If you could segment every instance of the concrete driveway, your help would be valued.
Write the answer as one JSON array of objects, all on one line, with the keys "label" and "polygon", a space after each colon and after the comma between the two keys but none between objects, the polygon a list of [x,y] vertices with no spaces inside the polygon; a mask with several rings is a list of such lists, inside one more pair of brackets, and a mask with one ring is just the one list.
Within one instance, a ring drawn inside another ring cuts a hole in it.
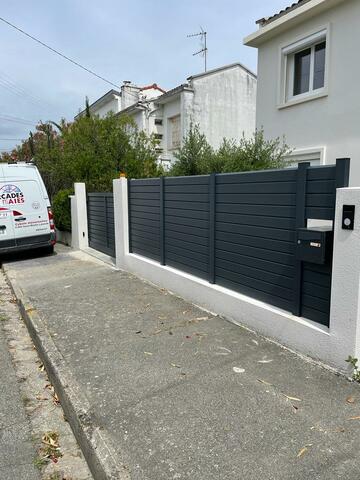
[{"label": "concrete driveway", "polygon": [[7,274],[36,308],[57,348],[94,412],[94,418],[101,430],[106,433],[120,463],[124,466],[124,477],[134,480],[194,479],[199,480],[238,480],[339,479],[358,480],[360,468],[359,452],[360,436],[360,386],[305,360],[273,343],[198,308],[125,272],[120,272],[85,255],[62,248],[56,256],[14,261],[5,265]]}]

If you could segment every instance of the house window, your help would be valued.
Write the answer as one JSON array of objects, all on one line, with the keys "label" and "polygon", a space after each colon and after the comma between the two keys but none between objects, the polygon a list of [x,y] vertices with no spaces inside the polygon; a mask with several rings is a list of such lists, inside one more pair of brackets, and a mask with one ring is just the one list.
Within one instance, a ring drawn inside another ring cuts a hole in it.
[{"label": "house window", "polygon": [[155,139],[160,140],[162,140],[163,136],[164,135],[160,134],[156,133],[157,134],[154,134]]},{"label": "house window", "polygon": [[171,118],[169,118],[169,143],[169,148],[172,149],[176,149],[180,147],[181,143],[181,128],[180,115]]},{"label": "house window", "polygon": [[325,147],[319,147],[315,148],[302,148],[293,150],[290,155],[287,156],[285,160],[287,161],[287,167],[297,167],[299,163],[309,162],[311,166],[318,166],[324,164],[325,160]]},{"label": "house window", "polygon": [[284,106],[317,97],[326,94],[327,73],[328,41],[328,31],[325,29],[311,35],[281,49],[282,76],[280,87],[282,92],[280,100],[280,108]]},{"label": "house window", "polygon": [[160,125],[160,127],[163,123],[163,120],[159,118],[155,118],[155,125]]},{"label": "house window", "polygon": [[325,41],[311,47],[296,53],[294,55],[293,94],[294,96],[306,93],[312,90],[316,90],[324,87],[325,75],[325,63],[326,41]]}]

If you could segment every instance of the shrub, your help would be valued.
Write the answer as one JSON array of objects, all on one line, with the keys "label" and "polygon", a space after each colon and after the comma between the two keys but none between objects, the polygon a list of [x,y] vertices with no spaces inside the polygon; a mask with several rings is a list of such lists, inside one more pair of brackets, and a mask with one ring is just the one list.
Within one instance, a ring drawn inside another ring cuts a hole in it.
[{"label": "shrub", "polygon": [[267,140],[262,129],[255,131],[253,135],[249,138],[243,136],[239,141],[224,139],[218,149],[213,149],[209,144],[204,134],[201,133],[198,125],[191,125],[190,130],[184,138],[183,145],[175,154],[176,160],[169,171],[169,175],[175,176],[184,175],[198,175],[214,173],[219,173],[240,172],[258,170],[282,168],[286,166],[287,162],[286,158],[291,152],[291,150],[284,140],[279,138]]},{"label": "shrub", "polygon": [[69,196],[74,193],[72,189],[63,189],[58,192],[54,197],[52,203],[53,212],[54,214],[55,224],[58,229],[71,232],[71,204]]}]

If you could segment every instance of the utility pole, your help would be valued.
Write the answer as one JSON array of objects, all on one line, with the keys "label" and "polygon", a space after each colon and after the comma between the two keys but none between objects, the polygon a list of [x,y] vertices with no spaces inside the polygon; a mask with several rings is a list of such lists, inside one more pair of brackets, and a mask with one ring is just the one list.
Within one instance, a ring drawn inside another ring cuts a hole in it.
[{"label": "utility pole", "polygon": [[207,69],[207,54],[208,50],[207,45],[207,32],[202,29],[204,28],[200,27],[201,31],[198,33],[187,35],[187,38],[194,37],[201,37],[201,49],[193,54],[193,57],[197,55],[202,54],[204,58],[204,70],[206,73]]}]

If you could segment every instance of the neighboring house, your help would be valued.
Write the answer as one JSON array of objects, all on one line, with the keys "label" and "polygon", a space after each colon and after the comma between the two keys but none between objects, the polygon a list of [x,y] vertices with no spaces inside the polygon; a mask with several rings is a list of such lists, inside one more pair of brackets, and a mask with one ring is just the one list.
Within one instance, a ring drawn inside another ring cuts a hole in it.
[{"label": "neighboring house", "polygon": [[[165,93],[165,90],[162,89],[155,84],[143,87],[141,87],[134,85],[129,81],[124,81],[120,92],[113,89],[109,91],[90,105],[89,108],[92,115],[97,115],[101,118],[105,117],[110,112],[115,114],[127,109],[141,101],[149,101],[154,98]],[[85,115],[85,108],[75,116],[75,119]],[[136,117],[134,121],[138,121]]]},{"label": "neighboring house", "polygon": [[[121,108],[121,93],[113,89],[106,93],[101,97],[94,102],[89,106],[90,113],[94,115],[99,115],[101,118],[106,116],[110,112],[117,113]],[[78,113],[75,117],[75,119],[85,115],[85,109]]]},{"label": "neighboring house", "polygon": [[174,153],[182,144],[184,138],[189,130],[191,123],[198,124],[201,132],[206,135],[208,141],[214,148],[218,147],[224,137],[231,139],[239,140],[244,133],[247,138],[255,132],[256,75],[239,63],[234,63],[196,75],[190,76],[187,82],[169,91],[156,99],[153,103],[157,109],[154,114],[162,126],[160,145],[161,153],[159,158],[163,161],[171,161],[174,157]]},{"label": "neighboring house", "polygon": [[[239,140],[244,133],[247,138],[255,132],[256,75],[238,62],[189,77],[185,83],[167,92],[155,84],[144,87],[139,87],[129,82],[124,82],[120,92],[111,90],[102,97],[90,105],[90,112],[102,117],[111,111],[120,115],[128,115],[134,119],[139,129],[143,130],[148,134],[154,134],[158,141],[159,160],[167,164],[174,159],[174,152],[182,145],[183,139],[189,130],[191,123],[199,125],[201,132],[205,134],[209,143],[215,148],[219,146],[223,138]],[[75,118],[86,114],[84,109]]]},{"label": "neighboring house", "polygon": [[349,157],[353,159],[351,170],[351,185],[360,183],[360,124],[359,120],[360,106],[359,80],[360,74],[360,62],[355,61],[355,50],[360,43],[360,2],[356,0],[301,0],[284,10],[270,17],[258,20],[259,30],[245,38],[244,44],[258,48],[258,77],[256,126],[264,129],[266,137],[271,138],[285,135],[286,142],[295,149],[291,157],[294,162],[309,161],[313,164],[334,163],[336,158]]}]

